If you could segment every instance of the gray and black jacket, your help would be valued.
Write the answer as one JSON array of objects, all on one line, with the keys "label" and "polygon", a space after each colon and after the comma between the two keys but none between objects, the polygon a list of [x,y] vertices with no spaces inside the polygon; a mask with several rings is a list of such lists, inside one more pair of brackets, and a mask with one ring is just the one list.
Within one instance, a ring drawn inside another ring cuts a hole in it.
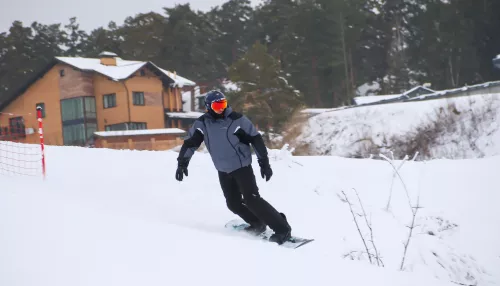
[{"label": "gray and black jacket", "polygon": [[252,164],[252,156],[250,146],[251,143],[258,159],[262,159],[267,160],[268,155],[267,150],[262,137],[250,120],[245,116],[237,112],[233,112],[231,107],[227,107],[222,118],[215,118],[208,112],[198,118],[193,124],[188,132],[188,136],[184,141],[179,154],[178,161],[189,162],[192,156],[199,146],[204,142],[210,154],[215,167],[219,171],[229,173],[235,170]]}]

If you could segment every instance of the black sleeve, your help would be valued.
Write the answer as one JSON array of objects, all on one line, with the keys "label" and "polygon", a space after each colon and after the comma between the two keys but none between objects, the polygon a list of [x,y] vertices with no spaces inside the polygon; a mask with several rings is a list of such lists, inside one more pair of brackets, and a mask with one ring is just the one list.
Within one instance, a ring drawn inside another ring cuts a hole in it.
[{"label": "black sleeve", "polygon": [[229,116],[234,120],[239,120],[240,124],[234,134],[239,138],[240,142],[248,145],[252,144],[258,158],[260,159],[264,159],[268,157],[268,153],[263,139],[261,135],[257,130],[251,121],[245,116],[239,113],[234,112]]},{"label": "black sleeve", "polygon": [[184,141],[184,142],[179,153],[179,158],[184,158],[186,154],[187,151],[192,148],[196,149],[200,146],[203,141],[204,137],[201,131],[200,130],[196,130],[192,136]]},{"label": "black sleeve", "polygon": [[190,129],[188,133],[188,138],[184,140],[183,144],[179,153],[178,161],[182,160],[183,161],[189,161],[196,149],[198,149],[201,144],[204,140],[204,134],[202,120],[204,119],[201,117],[195,122]]},{"label": "black sleeve", "polygon": [[251,143],[259,159],[263,159],[268,157],[268,152],[261,134],[256,135],[249,138],[251,138]]}]

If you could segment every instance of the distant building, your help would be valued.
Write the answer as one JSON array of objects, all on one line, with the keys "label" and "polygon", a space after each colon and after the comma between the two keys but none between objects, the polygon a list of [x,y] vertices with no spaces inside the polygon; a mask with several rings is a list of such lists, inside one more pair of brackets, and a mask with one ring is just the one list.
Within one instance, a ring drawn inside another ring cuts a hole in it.
[{"label": "distant building", "polygon": [[493,81],[474,85],[445,90],[435,91],[423,86],[417,86],[401,94],[383,95],[357,96],[353,100],[353,104],[348,106],[344,106],[333,108],[308,108],[301,111],[305,116],[310,117],[327,112],[333,112],[341,110],[366,106],[388,104],[402,102],[412,102],[445,98],[467,96],[485,94],[500,94],[500,81]]},{"label": "distant building", "polygon": [[404,101],[415,101],[435,99],[444,98],[456,97],[476,95],[485,94],[490,94],[494,93],[496,94],[500,94],[500,81],[493,81],[474,85],[466,86],[461,87],[452,89],[437,91],[433,93],[429,94],[421,95]]},{"label": "distant building", "polygon": [[[103,51],[98,58],[56,57],[40,72],[30,79],[26,83],[17,93],[0,104],[0,141],[15,137],[17,142],[30,143],[37,143],[39,139],[37,132],[36,106],[41,106],[43,111],[44,136],[46,145],[63,145],[84,146],[93,143],[95,136],[106,137],[105,132],[132,130],[157,130],[152,133],[145,133],[152,137],[156,133],[170,134],[166,137],[171,138],[173,134],[182,135],[179,129],[185,130],[188,126],[178,117],[168,117],[172,113],[184,113],[181,93],[194,89],[196,83],[177,74],[161,68],[151,62],[124,60],[113,53]],[[175,132],[164,130],[174,128]]]},{"label": "distant building", "polygon": [[386,103],[399,102],[422,95],[435,93],[435,91],[426,87],[422,86],[417,86],[401,94],[381,95],[360,96],[353,98],[353,105],[358,105],[379,104]]}]

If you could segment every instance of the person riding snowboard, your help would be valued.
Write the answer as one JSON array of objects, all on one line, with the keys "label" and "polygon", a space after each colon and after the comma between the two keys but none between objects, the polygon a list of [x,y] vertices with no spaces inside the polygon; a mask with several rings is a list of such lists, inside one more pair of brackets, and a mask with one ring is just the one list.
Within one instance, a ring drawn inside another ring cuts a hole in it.
[{"label": "person riding snowboard", "polygon": [[269,161],[267,149],[261,136],[251,121],[245,116],[232,110],[222,92],[213,89],[205,95],[205,104],[207,111],[194,122],[188,132],[188,137],[184,141],[177,159],[178,165],[176,172],[176,180],[183,181],[183,175],[188,176],[188,166],[191,158],[203,141],[211,156],[214,165],[218,172],[219,181],[229,210],[240,217],[250,225],[246,230],[256,234],[263,233],[268,225],[275,233],[268,239],[281,245],[291,237],[291,228],[284,214],[279,212],[269,203],[260,196],[252,166],[251,143],[257,156],[262,178],[269,180],[273,174]]}]

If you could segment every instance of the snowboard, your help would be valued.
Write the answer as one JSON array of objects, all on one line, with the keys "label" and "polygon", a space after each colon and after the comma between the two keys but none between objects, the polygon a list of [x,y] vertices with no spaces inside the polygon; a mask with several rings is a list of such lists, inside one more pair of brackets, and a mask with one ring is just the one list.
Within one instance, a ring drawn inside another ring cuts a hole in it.
[{"label": "snowboard", "polygon": [[[227,228],[233,231],[241,232],[268,242],[270,237],[274,232],[268,228],[262,233],[257,235],[253,233],[245,231],[245,227],[250,226],[246,222],[240,219],[235,219],[230,221],[225,224],[225,228]],[[287,241],[280,245],[274,242],[271,242],[279,246],[287,248],[295,249],[308,243],[314,241],[314,239],[311,239],[294,236],[292,235]]]}]

